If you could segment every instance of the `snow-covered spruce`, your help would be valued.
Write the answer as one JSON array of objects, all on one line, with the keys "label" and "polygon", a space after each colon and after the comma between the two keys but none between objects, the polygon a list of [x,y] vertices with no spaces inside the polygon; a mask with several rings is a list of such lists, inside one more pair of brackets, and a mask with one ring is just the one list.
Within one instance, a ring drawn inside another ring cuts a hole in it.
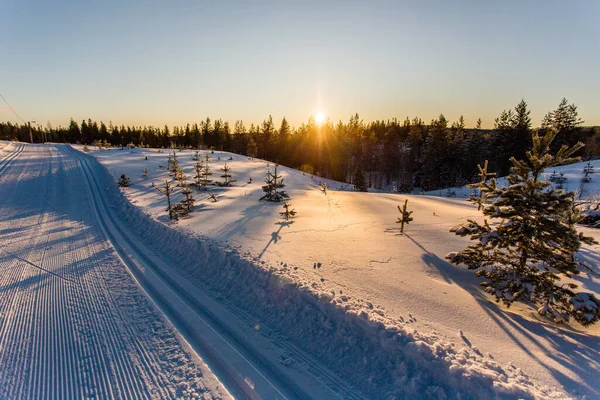
[{"label": "snow-covered spruce", "polygon": [[574,224],[581,219],[574,205],[574,193],[552,188],[551,183],[540,179],[545,168],[574,162],[573,154],[584,145],[579,144],[569,149],[563,146],[554,157],[549,153],[550,145],[557,133],[549,130],[543,137],[533,133],[533,149],[528,154],[528,159],[519,161],[511,159],[513,166],[507,180],[511,186],[498,188],[494,177],[489,183],[484,181],[474,185],[484,194],[483,215],[492,220],[499,220],[499,224],[489,224],[487,219],[481,224],[473,220],[450,230],[458,235],[467,236],[476,242],[460,252],[447,254],[446,258],[455,264],[464,264],[486,279],[482,284],[488,292],[495,296],[497,301],[509,306],[515,301],[530,302],[537,305],[539,313],[557,323],[574,319],[585,326],[597,322],[600,317],[599,302],[592,293],[576,293],[577,284],[564,280],[580,273],[581,265],[575,259],[574,255],[580,248],[582,243],[593,244],[595,240],[575,231]]}]

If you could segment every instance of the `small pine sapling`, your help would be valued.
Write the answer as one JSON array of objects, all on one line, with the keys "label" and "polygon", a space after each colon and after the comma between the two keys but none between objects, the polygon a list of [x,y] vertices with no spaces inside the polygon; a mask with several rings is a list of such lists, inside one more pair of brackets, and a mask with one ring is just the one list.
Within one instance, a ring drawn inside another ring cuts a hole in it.
[{"label": "small pine sapling", "polygon": [[165,181],[165,185],[160,187],[154,185],[155,188],[162,194],[166,196],[167,200],[167,209],[164,211],[167,211],[170,219],[173,220],[178,220],[178,209],[172,206],[171,199],[172,194],[173,196],[173,187],[169,183],[167,179]]},{"label": "small pine sapling", "polygon": [[584,168],[583,171],[583,176],[582,180],[584,183],[588,183],[592,180],[591,179],[590,175],[594,173],[594,168],[590,161],[588,161],[588,162]]},{"label": "small pine sapling", "polygon": [[218,200],[216,195],[211,191],[209,191],[209,199],[214,202],[217,202]]},{"label": "small pine sapling", "polygon": [[183,197],[179,204],[182,206],[179,212],[182,216],[186,216],[190,213],[195,201],[193,197],[193,191],[189,187],[187,183],[187,179],[185,174],[181,168],[180,168],[176,174],[176,178],[178,182],[177,186],[181,187],[181,192],[183,195]]},{"label": "small pine sapling", "polygon": [[249,176],[248,182],[246,183],[250,184],[254,181],[253,180],[252,176]]},{"label": "small pine sapling", "polygon": [[265,195],[259,199],[263,200],[275,202],[279,202],[285,199],[289,198],[286,192],[282,190],[285,186],[283,179],[279,179],[283,176],[277,174],[277,165],[275,165],[274,171],[272,174],[270,170],[271,169],[267,170],[267,175],[265,181],[266,185],[262,186],[262,188],[265,193]]},{"label": "small pine sapling", "polygon": [[558,176],[555,178],[556,188],[559,189],[563,189],[566,182],[568,180],[567,177],[565,177],[563,172],[560,172]]},{"label": "small pine sapling", "polygon": [[87,152],[91,151],[90,150],[87,144],[86,143],[83,147],[83,151],[87,153]]},{"label": "small pine sapling", "polygon": [[285,200],[283,205],[284,211],[279,213],[285,220],[288,220],[296,215],[296,211],[294,209],[290,209],[291,205],[286,201]]},{"label": "small pine sapling", "polygon": [[173,151],[172,155],[170,158],[170,171],[172,174],[176,174],[179,169],[179,165],[176,153]]},{"label": "small pine sapling", "polygon": [[207,152],[205,158],[203,176],[204,176],[202,182],[201,186],[208,186],[213,181],[208,178],[208,177],[212,175],[212,173],[209,166],[210,156]]},{"label": "small pine sapling", "polygon": [[194,166],[195,173],[194,178],[194,182],[196,186],[201,187],[203,182],[203,178],[204,168],[202,161],[199,157]]},{"label": "small pine sapling", "polygon": [[[483,223],[473,220],[451,229],[456,235],[469,238],[475,242],[459,252],[450,253],[446,257],[452,264],[464,264],[485,280],[482,284],[485,290],[507,306],[517,301],[537,305],[539,314],[559,323],[574,319],[585,326],[595,323],[600,319],[600,302],[593,293],[575,292],[577,284],[564,281],[579,274],[584,266],[573,257],[583,243],[590,245],[596,243],[594,239],[576,231],[575,224],[581,218],[574,206],[574,193],[552,188],[552,183],[541,179],[544,169],[557,165],[568,164],[579,160],[572,155],[584,145],[580,143],[570,148],[564,146],[554,155],[549,153],[550,146],[556,135],[556,131],[550,130],[543,136],[533,133],[532,137],[533,149],[527,153],[527,161],[510,160],[513,165],[507,178],[509,185],[499,188],[493,178],[490,183],[483,182],[479,189],[486,192],[486,197],[481,211],[486,218]],[[488,219],[499,221],[493,224],[488,223]]]},{"label": "small pine sapling", "polygon": [[223,173],[220,178],[223,178],[223,183],[222,181],[221,186],[225,186],[226,187],[231,185],[234,181],[230,172],[231,168],[225,163],[224,167],[220,169]]},{"label": "small pine sapling", "polygon": [[148,168],[145,168],[142,175],[144,178],[148,178],[148,174],[149,172]]},{"label": "small pine sapling", "polygon": [[130,179],[126,174],[122,174],[119,179],[118,184],[121,187],[129,187],[131,183],[130,180]]},{"label": "small pine sapling", "polygon": [[412,211],[407,211],[407,207],[408,199],[406,199],[404,204],[402,208],[401,209],[399,205],[397,207],[401,214],[401,218],[400,216],[395,223],[401,223],[400,232],[403,233],[404,225],[406,224],[408,225],[413,219],[410,215],[414,212]]}]

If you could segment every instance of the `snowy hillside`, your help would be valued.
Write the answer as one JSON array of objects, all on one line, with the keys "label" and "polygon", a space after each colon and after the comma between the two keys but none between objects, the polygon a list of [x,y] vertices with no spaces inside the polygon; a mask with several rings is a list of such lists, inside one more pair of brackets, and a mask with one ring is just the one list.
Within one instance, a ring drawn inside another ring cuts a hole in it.
[{"label": "snowy hillside", "polygon": [[[595,378],[600,372],[600,327],[585,329],[578,326],[558,328],[538,318],[534,309],[517,303],[509,310],[497,305],[480,290],[479,279],[471,272],[446,262],[443,255],[466,247],[467,241],[448,232],[450,228],[470,218],[479,218],[478,210],[462,199],[339,191],[344,184],[326,181],[329,188],[325,194],[318,185],[325,181],[282,166],[280,170],[297,216],[286,223],[279,215],[281,204],[260,202],[268,162],[228,153],[215,152],[210,163],[214,180],[220,181],[221,168],[227,162],[236,181],[232,187],[213,187],[218,203],[211,202],[206,191],[195,191],[196,205],[192,214],[176,223],[170,222],[165,212],[166,200],[154,187],[167,179],[167,153],[151,149],[91,151],[116,178],[125,172],[131,179],[132,185],[124,191],[129,200],[154,219],[191,238],[203,238],[218,243],[225,253],[237,255],[255,268],[276,277],[285,294],[297,287],[311,294],[305,300],[314,301],[323,314],[316,318],[296,321],[296,331],[324,334],[320,347],[309,341],[300,344],[331,368],[352,377],[359,388],[372,395],[378,387],[387,394],[410,395],[434,384],[439,393],[456,391],[483,396],[491,393],[508,397],[562,398],[572,396],[600,397],[600,383]],[[401,235],[395,221],[400,215],[397,208],[406,198],[414,219]],[[568,178],[566,189],[579,184],[583,164],[559,168]],[[590,272],[577,278],[579,285],[600,294],[600,277]],[[193,176],[193,151],[182,151],[176,153],[189,179]],[[280,309],[278,317],[256,307],[254,313],[275,326],[285,319]],[[599,246],[580,252],[598,273]],[[600,162],[595,162],[598,176],[592,176],[593,185],[584,188],[587,196],[598,192],[600,180]],[[342,329],[345,320],[362,328],[350,335]],[[364,359],[365,366],[360,371],[345,364]],[[268,291],[263,301],[278,302]],[[335,343],[325,341],[334,340],[346,343],[346,350]],[[465,189],[456,193],[460,197],[468,197]],[[257,282],[250,280],[243,285],[252,287]],[[302,323],[312,323],[307,331]],[[299,333],[290,331],[283,333],[290,336]],[[598,232],[585,230],[598,238]],[[327,349],[339,349],[339,354]],[[148,177],[142,176],[147,167]]]},{"label": "snowy hillside", "polygon": [[[588,199],[596,197],[600,197],[600,160],[593,160],[589,162],[596,172],[588,176],[591,178],[590,182],[582,182],[583,171],[588,163],[587,161],[555,167],[544,172],[544,179],[549,180],[554,173],[557,177],[562,173],[566,180],[563,186],[566,191],[576,191],[579,199]],[[456,198],[468,198],[474,191],[466,186],[449,189],[454,192]],[[426,192],[426,195],[446,197],[448,189],[442,189]],[[502,177],[497,179],[497,184],[504,187],[507,183],[506,178]]]}]

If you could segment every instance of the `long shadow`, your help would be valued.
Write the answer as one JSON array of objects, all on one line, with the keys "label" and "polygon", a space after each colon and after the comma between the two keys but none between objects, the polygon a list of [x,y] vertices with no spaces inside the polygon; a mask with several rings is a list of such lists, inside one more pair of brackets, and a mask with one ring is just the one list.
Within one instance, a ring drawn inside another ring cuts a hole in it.
[{"label": "long shadow", "polygon": [[[405,233],[404,235],[408,238],[424,252],[422,259],[430,266],[437,268],[448,283],[456,283],[465,289],[473,296],[484,311],[522,351],[549,371],[551,375],[567,389],[576,389],[583,382],[591,382],[600,368],[600,354],[598,350],[600,346],[600,337],[579,332],[567,327],[558,327],[543,321],[532,321],[507,309],[502,308],[489,300],[478,284],[482,281],[471,271],[459,268],[451,264],[429,251],[413,238]],[[541,352],[579,377],[579,381],[572,378],[540,359],[538,355]],[[536,343],[536,347],[527,346],[515,335],[514,331],[518,332],[532,343]],[[541,337],[552,345],[552,352],[538,344]],[[595,253],[584,252],[585,256],[593,260],[600,259]],[[588,389],[596,396],[600,395],[598,391],[588,385]],[[596,363],[596,368],[590,368],[590,363]]]},{"label": "long shadow", "polygon": [[294,222],[295,221],[281,221],[283,222],[279,222],[275,223],[275,225],[279,225],[279,228],[275,231],[271,233],[271,238],[269,241],[260,253],[258,257],[258,258],[262,258],[262,257],[267,250],[271,245],[272,244],[276,244],[281,237],[280,238],[280,233],[283,228],[291,226]]},{"label": "long shadow", "polygon": [[264,202],[260,202],[255,205],[245,209],[241,212],[242,218],[235,220],[219,229],[217,233],[224,239],[229,239],[232,234],[245,235],[247,230],[247,224],[252,221],[258,218],[262,218],[266,221],[267,216],[272,214],[267,210],[270,205]]}]

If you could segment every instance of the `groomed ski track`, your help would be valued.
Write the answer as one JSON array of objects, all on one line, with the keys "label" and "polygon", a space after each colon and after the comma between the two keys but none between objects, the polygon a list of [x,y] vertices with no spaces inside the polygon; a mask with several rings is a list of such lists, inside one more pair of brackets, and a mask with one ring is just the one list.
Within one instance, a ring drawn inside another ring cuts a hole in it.
[{"label": "groomed ski track", "polygon": [[96,398],[117,399],[176,398],[205,396],[209,398],[228,396],[227,392],[204,366],[184,351],[173,330],[127,273],[110,244],[96,227],[98,222],[92,211],[87,190],[81,185],[83,176],[76,160],[60,154],[54,146],[35,146],[16,144],[12,152],[0,160],[0,399],[59,399]]},{"label": "groomed ski track", "polygon": [[[78,160],[86,175],[103,229],[119,254],[123,262],[139,283],[196,351],[205,359],[231,392],[237,397],[272,399],[337,399],[364,399],[363,395],[323,366],[286,341],[278,338],[263,327],[256,329],[253,319],[234,306],[228,308],[214,299],[215,295],[207,288],[202,287],[196,282],[192,285],[175,270],[164,255],[149,248],[124,225],[114,213],[116,206],[111,204],[105,193],[113,190],[105,185],[114,185],[113,181],[106,182],[100,178],[109,174],[95,159],[67,146],[60,146],[59,151]],[[164,244],[172,250],[174,244]],[[289,360],[294,360],[294,365],[289,365]]]},{"label": "groomed ski track", "polygon": [[[116,188],[106,172],[94,159],[63,145],[36,145],[10,144],[15,148],[0,161],[0,347],[0,398],[153,398],[228,397],[227,390],[238,398],[364,398],[343,381],[283,340],[267,340],[265,333],[252,328],[251,319],[233,309],[227,309],[170,269],[165,256],[145,246],[118,217],[113,200]],[[196,359],[184,352],[172,328],[151,303],[159,308],[192,348],[205,360],[221,382]]]}]

